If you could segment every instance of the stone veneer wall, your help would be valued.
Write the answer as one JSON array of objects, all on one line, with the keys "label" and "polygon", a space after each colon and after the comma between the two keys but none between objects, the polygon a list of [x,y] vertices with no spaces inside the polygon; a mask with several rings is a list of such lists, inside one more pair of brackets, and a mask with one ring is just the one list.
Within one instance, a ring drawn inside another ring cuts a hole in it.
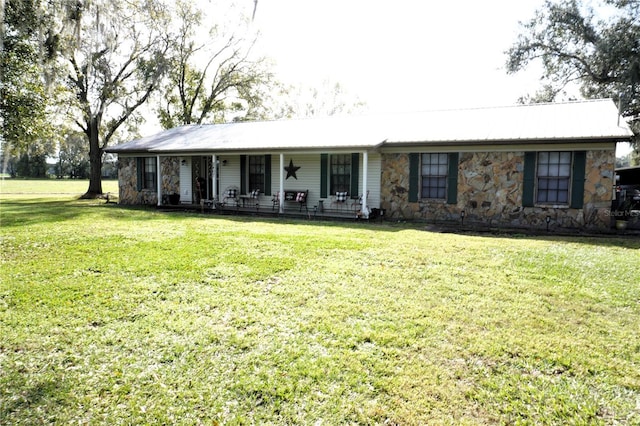
[{"label": "stone veneer wall", "polygon": [[162,184],[162,195],[175,194],[180,194],[180,161],[179,157],[162,157],[161,162],[162,174],[161,172]]},{"label": "stone veneer wall", "polygon": [[551,227],[609,229],[611,225],[609,211],[611,204],[615,158],[613,151],[587,151],[586,171],[583,209],[540,207],[522,207],[524,152],[497,152],[461,153],[458,167],[457,204],[448,204],[443,200],[422,200],[413,203],[408,201],[409,175],[409,157],[408,153],[392,154],[383,154],[382,159],[381,205],[387,218],[398,220],[456,221],[460,222],[460,211],[465,210],[465,222],[497,226],[546,228],[546,216],[551,216]]},{"label": "stone veneer wall", "polygon": [[[118,163],[119,195],[119,203],[131,205],[157,205],[158,195],[156,189],[146,189],[139,191],[137,188],[137,161],[136,157],[120,157]],[[174,193],[179,194],[179,173],[180,163],[178,157],[161,157],[161,170],[160,174],[162,195],[166,195]]]}]

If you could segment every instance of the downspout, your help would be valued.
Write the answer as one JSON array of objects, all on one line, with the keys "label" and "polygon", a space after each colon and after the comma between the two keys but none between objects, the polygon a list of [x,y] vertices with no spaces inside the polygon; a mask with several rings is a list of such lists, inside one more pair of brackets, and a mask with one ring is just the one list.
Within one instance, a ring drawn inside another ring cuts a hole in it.
[{"label": "downspout", "polygon": [[157,161],[157,206],[161,206],[162,204],[162,174],[160,157],[159,155],[156,157]]},{"label": "downspout", "polygon": [[279,203],[279,213],[282,214],[284,213],[284,155],[285,154],[281,153],[279,158],[280,162],[279,188],[279,195],[278,199]]},{"label": "downspout", "polygon": [[362,199],[362,205],[361,214],[364,219],[368,219],[370,211],[368,207],[368,199],[367,201],[368,195],[367,183],[368,175],[368,152],[364,150],[363,155],[363,183],[362,188],[363,186]]}]

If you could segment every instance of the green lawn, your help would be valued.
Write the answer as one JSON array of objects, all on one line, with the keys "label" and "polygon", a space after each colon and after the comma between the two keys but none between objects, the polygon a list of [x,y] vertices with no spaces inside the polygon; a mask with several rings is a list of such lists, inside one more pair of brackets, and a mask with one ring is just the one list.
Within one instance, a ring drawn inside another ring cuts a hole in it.
[{"label": "green lawn", "polygon": [[386,424],[640,424],[640,240],[628,238],[571,238],[427,233],[417,225],[300,221],[161,212],[154,209],[126,208],[99,200],[75,200],[87,187],[59,192],[47,188],[17,195],[5,183],[0,192],[0,424]]}]

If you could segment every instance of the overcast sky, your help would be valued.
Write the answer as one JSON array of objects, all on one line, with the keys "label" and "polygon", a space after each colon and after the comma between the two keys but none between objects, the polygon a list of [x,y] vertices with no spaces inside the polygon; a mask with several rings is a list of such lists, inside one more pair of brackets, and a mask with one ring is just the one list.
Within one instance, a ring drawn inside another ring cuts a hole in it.
[{"label": "overcast sky", "polygon": [[276,73],[286,82],[319,86],[323,80],[340,83],[348,92],[359,97],[374,112],[508,105],[515,103],[519,96],[534,92],[539,86],[538,73],[530,72],[508,77],[504,69],[506,58],[505,52],[516,39],[519,29],[518,21],[529,21],[544,0],[469,0],[447,1],[409,0],[259,0],[254,24],[260,29],[259,48],[276,62]]}]

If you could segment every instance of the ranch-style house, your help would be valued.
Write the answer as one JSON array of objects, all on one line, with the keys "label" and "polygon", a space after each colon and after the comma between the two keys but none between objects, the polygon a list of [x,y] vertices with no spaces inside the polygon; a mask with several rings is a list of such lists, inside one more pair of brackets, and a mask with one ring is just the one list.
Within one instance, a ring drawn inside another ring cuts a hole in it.
[{"label": "ranch-style house", "polygon": [[338,117],[182,126],[112,147],[106,151],[118,154],[119,202],[123,204],[180,205],[201,205],[213,209],[254,209],[276,213],[299,212],[367,218],[383,215],[385,219],[442,222],[460,221],[495,226],[530,228],[558,227],[603,230],[612,226],[610,210],[615,192],[615,143],[631,140],[633,134],[611,99],[365,116]]}]

